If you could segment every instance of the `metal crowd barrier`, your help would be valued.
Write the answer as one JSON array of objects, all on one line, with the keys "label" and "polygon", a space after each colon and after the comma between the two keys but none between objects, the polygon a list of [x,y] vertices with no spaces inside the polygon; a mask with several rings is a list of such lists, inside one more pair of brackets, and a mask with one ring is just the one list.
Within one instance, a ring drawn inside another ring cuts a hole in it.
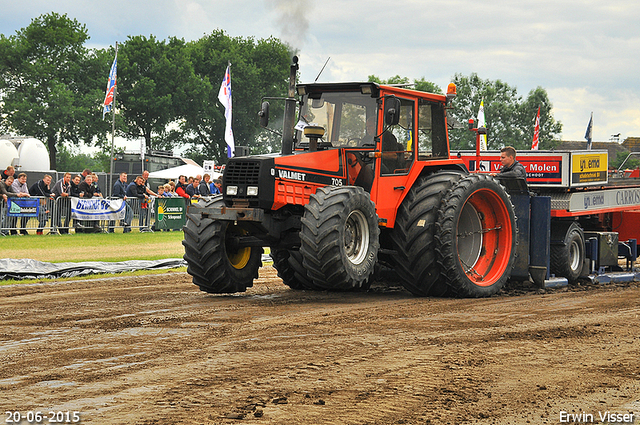
[{"label": "metal crowd barrier", "polygon": [[139,198],[127,198],[125,218],[117,221],[99,220],[76,220],[71,217],[71,199],[67,197],[61,197],[54,199],[39,197],[30,197],[40,199],[40,212],[37,217],[9,217],[7,203],[0,198],[0,234],[4,235],[17,234],[45,234],[52,233],[57,234],[80,233],[109,232],[129,232],[133,229],[137,229],[141,232],[149,232],[154,231],[156,219],[154,209],[155,198],[151,198],[147,201]]}]

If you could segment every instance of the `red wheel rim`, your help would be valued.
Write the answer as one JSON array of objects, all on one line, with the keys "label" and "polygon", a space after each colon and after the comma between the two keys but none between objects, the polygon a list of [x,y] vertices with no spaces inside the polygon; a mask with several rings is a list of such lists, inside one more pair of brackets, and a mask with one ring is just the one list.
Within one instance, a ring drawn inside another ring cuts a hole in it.
[{"label": "red wheel rim", "polygon": [[478,189],[468,198],[462,208],[458,221],[456,232],[457,251],[460,264],[469,280],[479,286],[490,286],[502,277],[506,270],[512,257],[513,231],[510,213],[502,198],[495,191],[488,189]]}]

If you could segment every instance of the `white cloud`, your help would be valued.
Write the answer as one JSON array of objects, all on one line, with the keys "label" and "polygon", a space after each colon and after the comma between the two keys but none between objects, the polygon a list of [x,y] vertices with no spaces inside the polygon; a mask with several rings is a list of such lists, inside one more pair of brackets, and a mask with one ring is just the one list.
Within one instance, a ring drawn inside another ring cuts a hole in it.
[{"label": "white cloud", "polygon": [[327,59],[332,58],[318,81],[352,81],[366,79],[371,73],[385,79],[395,75],[431,80],[444,88],[455,73],[469,74],[475,71],[482,79],[501,80],[516,88],[522,96],[539,86],[547,90],[554,106],[554,116],[564,124],[563,138],[582,140],[590,112],[594,112],[594,138],[607,141],[611,134],[621,133],[628,136],[640,136],[640,80],[637,76],[640,65],[640,3],[623,0],[588,0],[496,2],[485,0],[398,0],[394,2],[371,0],[367,3],[339,0],[316,2],[309,0],[235,0],[113,0],[108,3],[97,3],[84,0],[33,0],[21,3],[10,0],[0,0],[0,34],[11,35],[41,14],[52,12],[65,13],[88,26],[91,47],[101,47],[125,40],[127,35],[154,35],[160,39],[174,36],[188,40],[197,39],[219,28],[233,36],[264,38],[273,36],[282,38],[300,50],[300,70],[304,83],[313,81]]},{"label": "white cloud", "polygon": [[600,95],[586,88],[570,89],[566,88],[548,90],[549,96],[552,103],[555,118],[563,123],[563,140],[583,141],[587,126],[592,112],[594,121],[593,130],[593,141],[609,141],[612,135],[620,133],[621,142],[627,137],[640,137],[640,97],[635,93],[623,92],[612,92],[607,96]]}]

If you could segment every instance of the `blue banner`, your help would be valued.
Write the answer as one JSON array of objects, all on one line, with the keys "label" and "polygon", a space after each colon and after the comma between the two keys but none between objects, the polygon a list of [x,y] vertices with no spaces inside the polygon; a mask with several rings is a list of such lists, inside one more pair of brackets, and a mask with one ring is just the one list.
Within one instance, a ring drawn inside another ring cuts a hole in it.
[{"label": "blue banner", "polygon": [[8,211],[7,215],[10,217],[37,217],[39,213],[40,206],[40,202],[38,198],[20,198],[8,197]]}]

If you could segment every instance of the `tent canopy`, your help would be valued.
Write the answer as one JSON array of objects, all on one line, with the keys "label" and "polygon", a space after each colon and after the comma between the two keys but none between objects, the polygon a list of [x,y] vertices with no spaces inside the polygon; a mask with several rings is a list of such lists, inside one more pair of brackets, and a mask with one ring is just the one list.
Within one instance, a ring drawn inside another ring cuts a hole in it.
[{"label": "tent canopy", "polygon": [[[149,174],[149,178],[160,179],[171,179],[177,181],[180,175],[184,175],[188,177],[194,177],[197,175],[203,175],[204,171],[202,167],[196,165],[190,164],[185,164],[180,166],[162,170],[152,172]],[[220,178],[222,174],[218,173],[210,173],[212,179]]]}]

